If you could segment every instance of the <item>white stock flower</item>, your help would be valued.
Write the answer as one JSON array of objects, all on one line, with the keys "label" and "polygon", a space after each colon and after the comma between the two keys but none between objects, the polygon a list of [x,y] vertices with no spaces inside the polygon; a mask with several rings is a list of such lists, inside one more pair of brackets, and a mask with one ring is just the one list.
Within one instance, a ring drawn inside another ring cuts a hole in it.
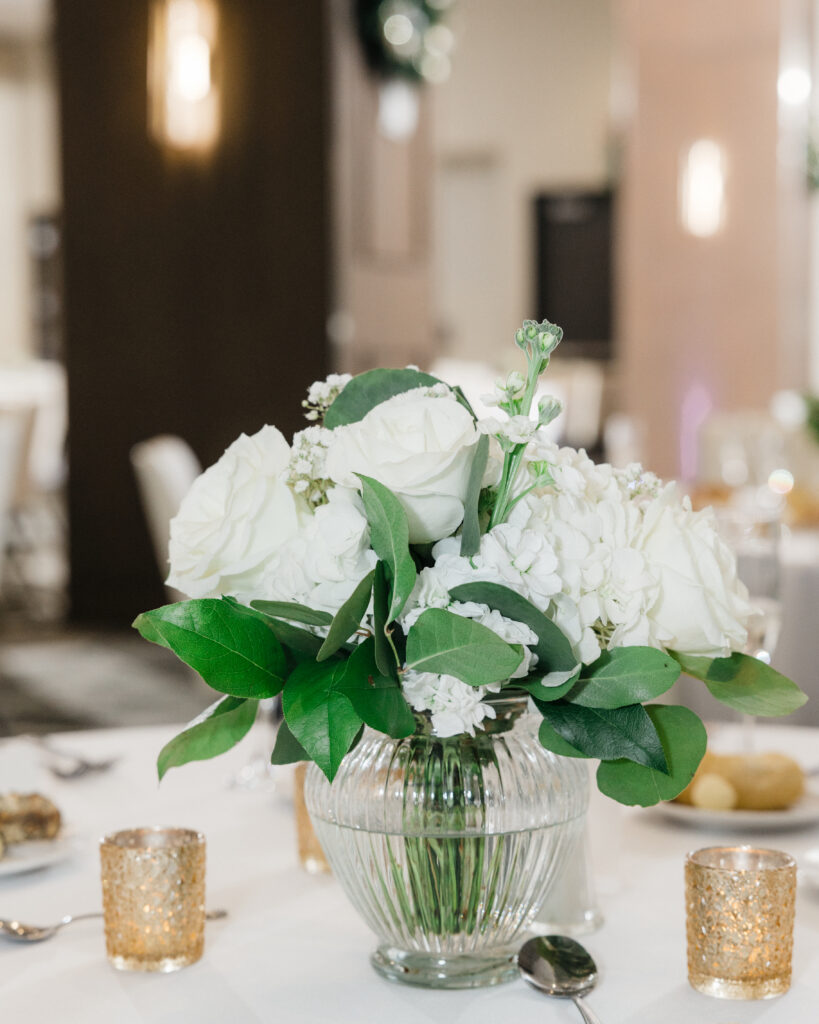
[{"label": "white stock flower", "polygon": [[417,711],[430,711],[433,731],[440,738],[466,733],[474,737],[476,728],[486,718],[496,718],[495,709],[483,699],[487,694],[500,692],[500,686],[473,687],[452,676],[408,671],[402,677],[401,684],[408,703]]},{"label": "white stock flower", "polygon": [[240,435],[215,464],[209,468],[195,481],[170,525],[168,584],[193,598],[254,592],[271,557],[297,530],[308,511],[302,500],[293,495],[285,480],[291,448],[276,427],[266,426],[253,436]]},{"label": "white stock flower", "polygon": [[466,491],[474,446],[479,436],[470,415],[449,390],[439,397],[432,397],[426,387],[396,396],[377,405],[359,422],[335,428],[325,464],[329,478],[350,489],[360,485],[356,473],[371,476],[389,488],[400,500],[407,514],[411,543],[423,543],[437,540],[453,532],[463,519]]},{"label": "white stock flower", "polygon": [[537,434],[539,427],[538,422],[530,419],[527,415],[515,415],[505,420],[500,420],[495,417],[489,417],[479,420],[477,425],[479,430],[483,433],[497,438],[502,445],[512,446],[533,441]]},{"label": "white stock flower", "polygon": [[362,510],[360,497],[353,491],[338,486],[329,491],[327,503],[318,507],[299,532],[277,551],[269,563],[256,596],[271,600],[292,601],[335,614],[361,580],[375,565],[377,558],[369,545],[369,527]]}]

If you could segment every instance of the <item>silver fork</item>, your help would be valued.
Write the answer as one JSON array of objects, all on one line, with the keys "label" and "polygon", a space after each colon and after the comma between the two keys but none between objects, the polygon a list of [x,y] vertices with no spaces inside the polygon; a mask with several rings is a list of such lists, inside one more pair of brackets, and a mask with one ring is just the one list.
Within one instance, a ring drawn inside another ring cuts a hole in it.
[{"label": "silver fork", "polygon": [[[76,921],[103,917],[103,912],[90,912],[85,914],[73,915],[67,915],[55,924],[47,926],[41,926],[25,924],[16,920],[0,920],[0,934],[14,941],[33,943],[40,942],[50,939],[63,927]],[[222,909],[210,911],[206,915],[206,920],[210,921],[222,919],[227,916],[227,911]]]},{"label": "silver fork", "polygon": [[95,760],[88,759],[81,755],[64,750],[54,746],[45,737],[29,734],[28,739],[58,761],[47,764],[48,770],[56,777],[63,780],[71,780],[80,778],[90,773],[107,771],[118,761],[120,757],[112,757]]}]

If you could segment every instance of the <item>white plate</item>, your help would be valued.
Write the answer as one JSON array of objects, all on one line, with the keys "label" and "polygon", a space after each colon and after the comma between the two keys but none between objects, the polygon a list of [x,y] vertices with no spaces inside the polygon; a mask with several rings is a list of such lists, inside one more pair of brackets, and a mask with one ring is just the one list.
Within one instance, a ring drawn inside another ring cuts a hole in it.
[{"label": "white plate", "polygon": [[9,844],[4,855],[0,860],[0,878],[37,870],[62,862],[73,855],[78,846],[77,837],[63,834],[52,840],[39,840],[13,844]]},{"label": "white plate", "polygon": [[751,810],[711,810],[673,802],[661,803],[656,806],[657,811],[666,817],[695,828],[710,830],[751,832],[756,831],[772,832],[803,828],[819,822],[819,795],[813,792],[807,792],[792,807],[782,810],[755,811]]}]

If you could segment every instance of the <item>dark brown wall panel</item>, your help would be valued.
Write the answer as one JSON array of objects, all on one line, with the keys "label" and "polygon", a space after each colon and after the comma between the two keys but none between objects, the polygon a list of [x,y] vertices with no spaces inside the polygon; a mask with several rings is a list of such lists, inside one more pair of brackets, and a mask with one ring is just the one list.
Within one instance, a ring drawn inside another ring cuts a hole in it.
[{"label": "dark brown wall panel", "polygon": [[130,445],[156,433],[173,432],[189,440],[205,464],[213,462],[234,437],[273,421],[288,434],[302,425],[300,402],[303,387],[326,372],[325,332],[328,254],[325,68],[327,64],[321,0],[223,0],[221,4],[224,128],[216,151],[207,160],[173,158],[148,137],[146,75],[148,0],[57,0],[57,40],[60,71],[65,230],[66,347],[70,388],[69,497],[73,616],[78,620],[124,622],[163,598],[128,461]]}]

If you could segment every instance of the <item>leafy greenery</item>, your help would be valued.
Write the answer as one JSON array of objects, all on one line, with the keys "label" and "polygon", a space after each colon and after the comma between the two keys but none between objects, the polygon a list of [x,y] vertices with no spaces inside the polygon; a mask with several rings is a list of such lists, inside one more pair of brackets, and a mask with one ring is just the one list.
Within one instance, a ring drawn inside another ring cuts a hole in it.
[{"label": "leafy greenery", "polygon": [[568,698],[573,703],[587,707],[612,709],[653,699],[667,691],[679,677],[679,666],[675,660],[663,652],[651,647],[632,646],[603,653],[591,666],[584,666],[578,681],[571,691]]},{"label": "leafy greenery", "polygon": [[668,763],[668,772],[663,772],[637,764],[630,760],[618,759],[601,762],[597,774],[597,784],[602,793],[624,804],[650,806],[660,801],[673,799],[689,784],[705,752],[707,739],[705,728],[696,714],[683,706],[659,705],[648,705],[645,709],[661,739]]},{"label": "leafy greenery", "polygon": [[393,621],[401,612],[415,585],[416,577],[415,563],[409,550],[409,531],[405,510],[391,491],[376,480],[361,474],[357,474],[362,482],[362,497],[371,533],[371,544],[373,549],[389,570],[391,585],[388,622]]},{"label": "leafy greenery", "polygon": [[489,444],[489,438],[487,434],[482,434],[476,446],[471,464],[464,506],[464,516],[461,535],[461,545],[460,552],[462,556],[470,557],[479,551],[481,531],[480,527],[479,504],[483,478],[488,460]]},{"label": "leafy greenery", "polygon": [[333,616],[325,611],[309,608],[298,603],[278,601],[255,600],[250,602],[251,607],[269,616],[315,626],[327,626],[331,624]]},{"label": "leafy greenery", "polygon": [[337,688],[348,697],[356,712],[368,726],[389,736],[400,738],[411,735],[415,729],[415,720],[397,681],[381,674],[376,663],[375,640],[370,638],[359,645],[346,662],[343,674]]},{"label": "leafy greenery", "polygon": [[281,646],[271,630],[253,614],[237,605],[216,599],[201,599],[166,605],[138,616],[133,625],[145,639],[170,649],[184,662],[197,671],[213,689],[234,696],[250,698],[265,698],[277,695],[284,685],[285,659]]},{"label": "leafy greenery", "polygon": [[355,588],[347,600],[341,607],[333,619],[326,638],[322,644],[316,656],[316,662],[324,661],[336,652],[356,631],[359,627],[368,607],[373,586],[374,569],[364,577]]},{"label": "leafy greenery", "polygon": [[789,714],[804,705],[808,698],[792,681],[761,661],[746,654],[735,652],[729,657],[711,659],[691,656],[672,651],[673,657],[685,673],[704,682],[714,698],[726,705],[746,714],[767,717],[777,717]]},{"label": "leafy greenery", "polygon": [[375,658],[379,672],[384,676],[397,680],[398,659],[387,632],[389,625],[389,589],[384,562],[380,560],[376,565],[373,592],[373,611]]},{"label": "leafy greenery", "polygon": [[310,759],[308,754],[293,735],[285,721],[281,721],[278,726],[275,744],[271,757],[271,765],[284,765],[302,761],[306,761]]},{"label": "leafy greenery", "polygon": [[247,733],[255,721],[258,705],[258,701],[230,696],[225,696],[215,703],[163,747],[158,757],[157,765],[160,782],[169,769],[194,761],[208,759],[223,753],[239,742]]},{"label": "leafy greenery", "polygon": [[589,708],[562,701],[550,703],[539,702],[538,706],[544,718],[558,735],[571,746],[585,755],[603,760],[625,758],[662,772],[668,772],[668,765],[661,741],[651,719],[642,705],[638,704],[612,709]]},{"label": "leafy greenery", "polygon": [[380,368],[367,371],[354,377],[344,388],[327,411],[324,420],[324,426],[330,429],[360,421],[376,406],[394,396],[421,387],[430,386],[440,383],[439,379],[429,374],[411,369],[384,369]]},{"label": "leafy greenery", "polygon": [[407,669],[451,675],[471,685],[482,686],[506,680],[519,666],[523,657],[521,650],[505,642],[494,632],[481,624],[445,610],[432,608],[423,612],[409,631],[407,639]]}]

